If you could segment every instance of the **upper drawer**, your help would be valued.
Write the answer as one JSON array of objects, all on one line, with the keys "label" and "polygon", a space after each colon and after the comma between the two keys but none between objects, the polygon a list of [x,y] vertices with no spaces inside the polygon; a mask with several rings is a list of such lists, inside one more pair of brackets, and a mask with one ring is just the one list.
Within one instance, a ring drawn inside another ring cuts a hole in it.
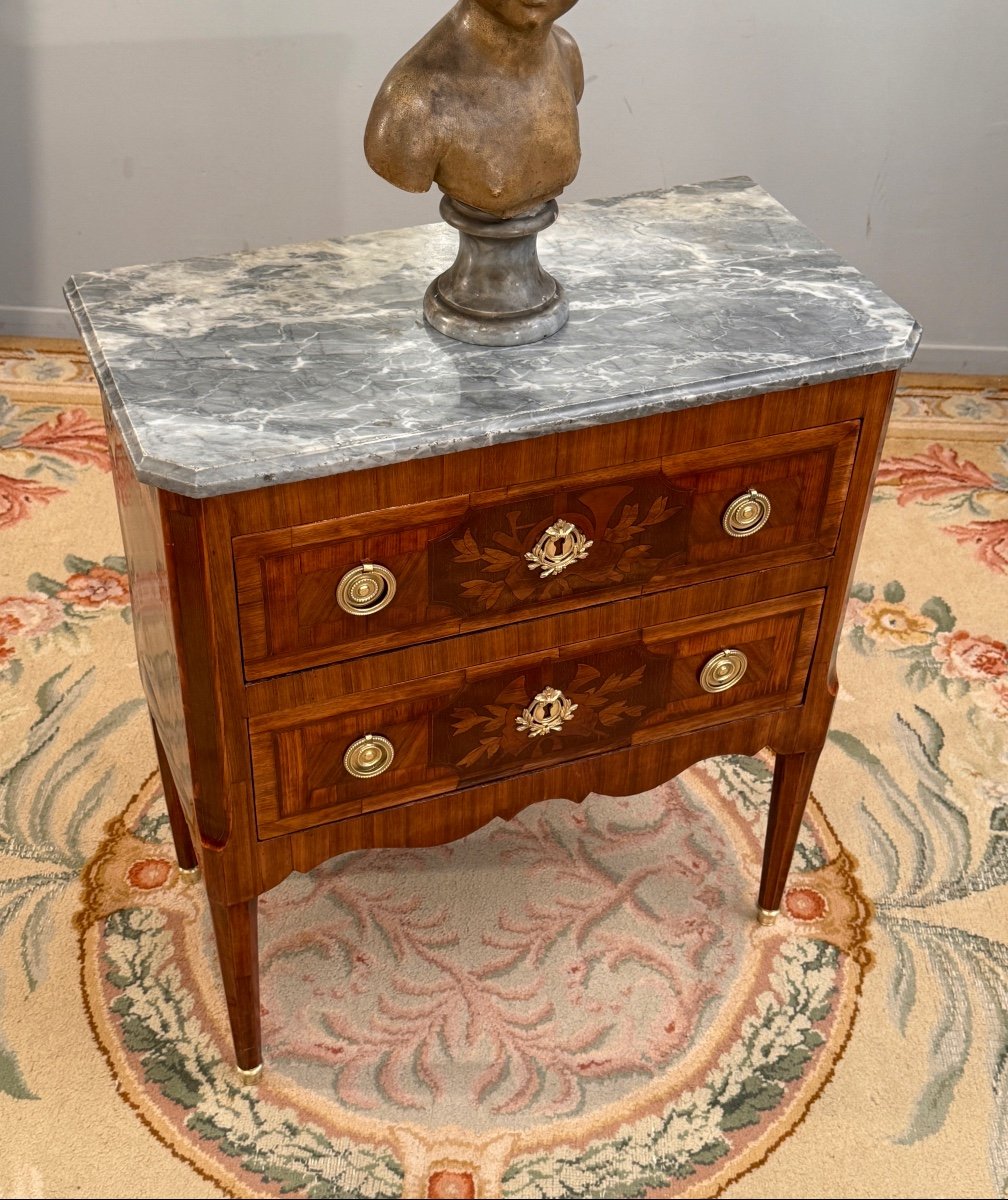
[{"label": "upper drawer", "polygon": [[529,484],[239,537],[233,540],[246,677],[255,679],[464,632],[506,621],[829,554],[835,545],[860,425],[852,421],[677,455],[545,483]]},{"label": "upper drawer", "polygon": [[[816,637],[823,592],[813,591],[685,620],[673,620],[674,598],[661,596],[664,623],[578,644],[563,637],[555,649],[506,661],[490,662],[356,695],[335,695],[250,717],[249,728],[258,834],[266,838],[464,788],[487,781],[800,703]],[[576,613],[557,619],[576,627]]]}]

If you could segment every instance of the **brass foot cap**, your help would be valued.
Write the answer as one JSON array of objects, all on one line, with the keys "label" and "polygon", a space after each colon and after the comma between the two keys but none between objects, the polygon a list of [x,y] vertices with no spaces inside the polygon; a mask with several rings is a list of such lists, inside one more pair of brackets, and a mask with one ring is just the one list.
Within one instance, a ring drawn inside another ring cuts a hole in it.
[{"label": "brass foot cap", "polygon": [[178,868],[180,875],[188,879],[195,879],[199,874],[199,868],[198,866],[190,868],[185,868],[181,867]]},{"label": "brass foot cap", "polygon": [[774,923],[779,914],[779,910],[767,910],[757,905],[758,922],[762,925],[770,925]]},{"label": "brass foot cap", "polygon": [[245,1082],[253,1082],[259,1079],[263,1070],[263,1064],[261,1063],[253,1068],[246,1069],[238,1067],[238,1073]]}]

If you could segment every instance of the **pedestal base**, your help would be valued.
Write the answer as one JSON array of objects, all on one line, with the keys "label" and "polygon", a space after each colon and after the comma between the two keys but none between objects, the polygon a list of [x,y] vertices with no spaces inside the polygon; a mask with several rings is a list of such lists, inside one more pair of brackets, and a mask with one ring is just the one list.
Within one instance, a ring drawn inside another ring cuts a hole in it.
[{"label": "pedestal base", "polygon": [[484,346],[516,346],[534,343],[550,337],[566,324],[569,314],[568,304],[561,285],[557,284],[557,295],[553,303],[537,312],[518,317],[504,318],[480,318],[456,309],[441,296],[438,290],[438,281],[433,281],[424,298],[424,316],[428,323],[439,332],[458,341]]},{"label": "pedestal base", "polygon": [[457,341],[490,346],[517,346],[541,341],[563,328],[570,311],[562,286],[542,268],[537,256],[536,235],[555,221],[559,209],[553,200],[531,213],[504,220],[493,217],[445,196],[440,207],[442,217],[459,231],[460,245],[455,263],[429,286],[424,301],[424,317],[433,328]]}]

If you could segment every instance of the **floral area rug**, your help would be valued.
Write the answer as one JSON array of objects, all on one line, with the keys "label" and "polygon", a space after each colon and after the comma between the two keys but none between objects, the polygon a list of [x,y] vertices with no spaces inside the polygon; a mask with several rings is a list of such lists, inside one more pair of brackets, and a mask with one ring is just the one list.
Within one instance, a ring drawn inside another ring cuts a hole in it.
[{"label": "floral area rug", "polygon": [[840,657],[841,692],[779,922],[763,929],[751,919],[773,759],[713,758],[651,793],[633,797],[554,798],[445,848],[351,854],[284,883],[260,901],[265,1070],[258,1085],[243,1085],[234,1070],[204,897],[176,868],[134,659],[128,594],[97,394],[79,345],[0,341],[0,1013],[0,1195],[191,1196],[1002,1196],[1008,1184],[1008,469],[1008,393],[994,381],[909,378],[899,395],[853,591]]}]

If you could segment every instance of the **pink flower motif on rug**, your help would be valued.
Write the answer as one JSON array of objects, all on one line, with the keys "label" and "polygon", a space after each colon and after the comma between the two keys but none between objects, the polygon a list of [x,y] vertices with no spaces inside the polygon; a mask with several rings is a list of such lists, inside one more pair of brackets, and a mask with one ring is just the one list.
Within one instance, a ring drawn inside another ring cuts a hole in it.
[{"label": "pink flower motif on rug", "polygon": [[40,593],[21,596],[9,596],[0,600],[0,634],[18,635],[28,637],[39,636],[49,632],[64,620],[64,609],[51,598]]},{"label": "pink flower motif on rug", "polygon": [[906,664],[906,682],[917,691],[934,682],[945,696],[968,697],[976,709],[982,709],[1001,719],[1008,718],[1008,644],[996,638],[956,628],[956,616],[942,596],[931,596],[916,612],[904,603],[905,589],[897,579],[884,584],[881,597],[875,597],[875,584],[857,583],[848,605],[845,632],[849,643],[860,655],[888,652]]},{"label": "pink flower motif on rug", "polygon": [[805,886],[789,888],[785,895],[783,907],[786,913],[794,919],[806,922],[818,920],[826,914],[828,907],[825,897],[817,890],[810,887]]},{"label": "pink flower motif on rug", "polygon": [[96,420],[81,409],[60,412],[54,421],[41,424],[28,431],[20,437],[18,443],[22,448],[29,449],[63,458],[77,466],[94,466],[105,472],[111,471],[111,466],[105,429],[102,423]]},{"label": "pink flower motif on rug", "polygon": [[978,560],[993,571],[1003,574],[1008,574],[1008,520],[974,521],[962,526],[947,526],[943,531],[952,535],[959,544],[972,547]]},{"label": "pink flower motif on rug", "polygon": [[942,674],[947,677],[985,682],[1008,674],[1008,644],[989,637],[973,635],[964,630],[937,634],[933,653],[935,660],[941,664]]},{"label": "pink flower motif on rug", "polygon": [[30,505],[45,505],[58,496],[64,494],[64,489],[56,487],[47,486],[32,480],[20,480],[0,473],[0,528],[11,527],[30,516]]},{"label": "pink flower motif on rug", "polygon": [[108,605],[124,607],[130,602],[128,578],[126,574],[101,565],[95,565],[85,573],[72,574],[61,589],[56,594],[56,598],[79,608],[95,609]]},{"label": "pink flower motif on rug", "polygon": [[883,460],[877,474],[877,485],[895,485],[899,490],[898,504],[903,507],[917,501],[930,501],[972,490],[994,487],[992,477],[968,460],[960,460],[956,450],[933,443],[924,453],[908,457],[894,457]]},{"label": "pink flower motif on rug", "polygon": [[476,1197],[475,1182],[471,1173],[451,1170],[439,1170],[430,1175],[426,1195],[429,1200],[472,1200]]},{"label": "pink flower motif on rug", "polygon": [[1008,721],[1008,677],[1002,677],[979,690],[976,696],[977,705],[997,718]]},{"label": "pink flower motif on rug", "polygon": [[165,858],[146,858],[135,862],[130,866],[126,874],[127,880],[132,887],[142,890],[153,890],[163,886],[171,874],[172,866]]},{"label": "pink flower motif on rug", "polygon": [[[969,460],[961,459],[956,450],[934,443],[923,453],[914,456],[888,458],[883,461],[877,474],[877,486],[882,493],[887,486],[896,486],[898,503],[902,508],[914,502],[939,503],[948,512],[958,513],[965,506],[971,512],[985,518],[1004,502],[1008,493],[1008,477],[988,473]],[[964,525],[946,525],[942,531],[949,534],[961,545],[971,547],[978,561],[997,573],[1008,574],[1008,519],[976,519]]]}]

